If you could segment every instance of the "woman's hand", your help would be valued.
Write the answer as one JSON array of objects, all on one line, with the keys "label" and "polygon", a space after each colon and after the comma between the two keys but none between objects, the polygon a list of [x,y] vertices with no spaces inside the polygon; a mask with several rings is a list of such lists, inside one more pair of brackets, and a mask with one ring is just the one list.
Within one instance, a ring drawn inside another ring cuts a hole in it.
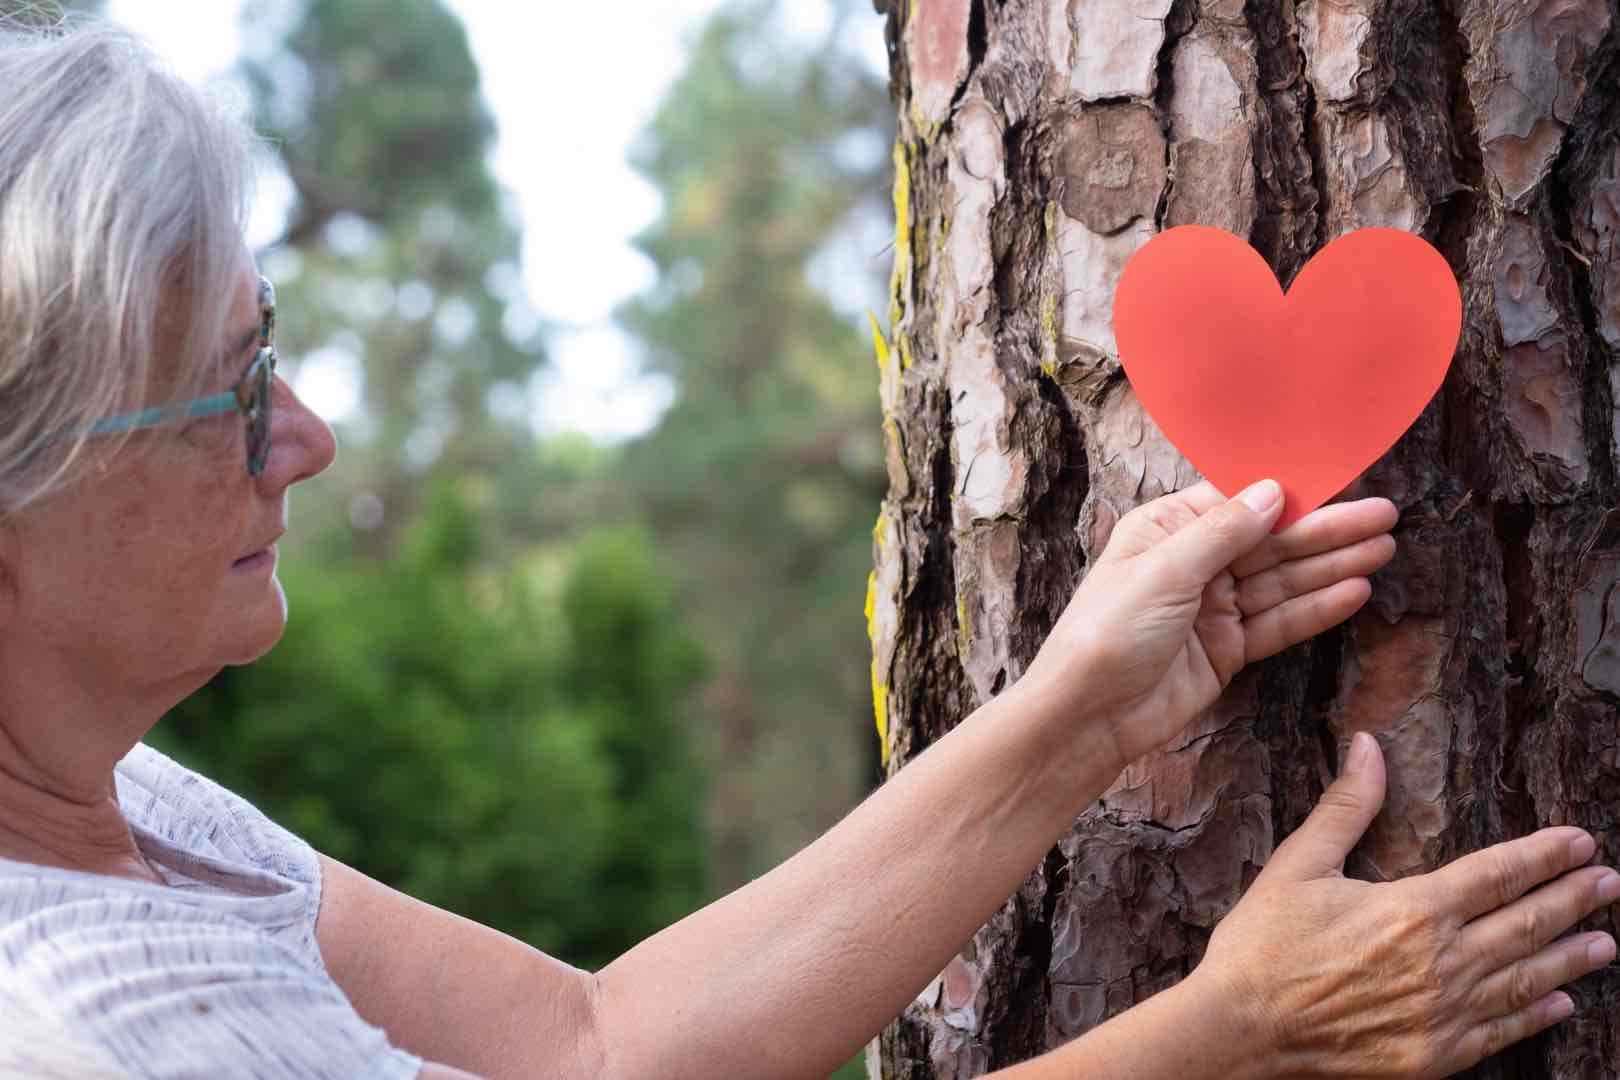
[{"label": "woman's hand", "polygon": [[1366,577],[1390,560],[1396,547],[1388,532],[1398,517],[1393,503],[1377,498],[1322,507],[1275,536],[1268,534],[1282,510],[1281,490],[1273,481],[1262,481],[1227,501],[1207,481],[1148,503],[1124,515],[1017,689],[1061,714],[1102,716],[1117,749],[1119,768],[1174,737],[1197,713],[1211,705],[1245,663],[1267,657],[1339,623],[1360,608],[1371,594]]},{"label": "woman's hand", "polygon": [[1551,828],[1465,856],[1434,873],[1379,885],[1344,878],[1342,863],[1382,804],[1385,780],[1382,757],[1372,736],[1359,734],[1352,743],[1344,775],[1329,788],[1308,820],[1279,847],[1248,893],[1214,932],[1204,960],[1189,981],[1201,981],[1210,1001],[1246,1003],[1262,1045],[1255,1060],[1276,1063],[1280,1075],[1441,1077],[1456,1072],[1572,1014],[1571,999],[1557,988],[1613,961],[1616,942],[1601,931],[1558,938],[1583,917],[1620,897],[1620,876],[1608,868],[1583,866],[1595,851],[1592,837],[1576,827]]}]

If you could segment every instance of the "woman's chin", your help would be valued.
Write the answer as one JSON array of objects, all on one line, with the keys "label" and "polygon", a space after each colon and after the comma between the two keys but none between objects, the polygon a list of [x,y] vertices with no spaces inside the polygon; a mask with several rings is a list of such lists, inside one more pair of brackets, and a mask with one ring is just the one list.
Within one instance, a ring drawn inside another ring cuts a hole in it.
[{"label": "woman's chin", "polygon": [[287,619],[287,604],[285,594],[279,579],[272,575],[266,593],[251,611],[243,613],[240,633],[233,636],[236,646],[225,663],[231,666],[241,666],[254,662],[269,652],[280,640],[285,630]]}]

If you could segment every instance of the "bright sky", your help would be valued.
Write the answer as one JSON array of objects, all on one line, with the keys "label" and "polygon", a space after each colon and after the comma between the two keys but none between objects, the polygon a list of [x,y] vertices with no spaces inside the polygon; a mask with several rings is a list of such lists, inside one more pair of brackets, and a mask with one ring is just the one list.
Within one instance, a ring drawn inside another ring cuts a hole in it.
[{"label": "bright sky", "polygon": [[[610,323],[613,306],[652,282],[653,268],[628,242],[658,214],[659,195],[625,163],[626,150],[681,67],[685,32],[719,5],[719,0],[667,0],[643,4],[515,4],[508,0],[447,0],[464,18],[499,132],[493,169],[518,200],[525,232],[524,279],[532,304],[560,330],[547,341],[552,363],[530,390],[531,415],[541,432],[578,430],[599,438],[621,438],[641,432],[655,421],[672,393],[664,380],[640,375],[634,343]],[[240,48],[238,21],[243,0],[181,5],[168,0],[109,0],[107,14],[145,36],[182,75],[202,83],[228,70]],[[336,414],[354,398],[352,388],[332,387],[332,372],[304,371],[298,387],[317,409]],[[825,29],[824,5],[803,0],[785,0],[782,16],[807,34]],[[278,209],[287,197],[271,187],[259,198],[263,215],[253,229],[256,244],[274,238]],[[881,64],[881,21],[862,20],[862,51]]]}]

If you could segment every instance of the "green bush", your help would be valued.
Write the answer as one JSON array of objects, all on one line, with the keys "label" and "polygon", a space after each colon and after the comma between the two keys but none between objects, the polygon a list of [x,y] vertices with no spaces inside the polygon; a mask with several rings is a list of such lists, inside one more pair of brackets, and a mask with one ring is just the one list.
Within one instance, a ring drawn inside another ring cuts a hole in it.
[{"label": "green bush", "polygon": [[403,543],[403,556],[393,565],[331,568],[289,560],[281,572],[292,614],[284,640],[268,657],[248,667],[227,670],[157,727],[152,742],[251,800],[318,849],[410,894],[505,931],[578,965],[596,966],[702,903],[706,872],[700,823],[702,788],[688,745],[686,700],[701,671],[697,649],[679,626],[665,587],[655,579],[646,536],[631,528],[587,533],[564,551],[535,551],[511,567],[478,569],[476,523],[457,499],[441,492]]}]

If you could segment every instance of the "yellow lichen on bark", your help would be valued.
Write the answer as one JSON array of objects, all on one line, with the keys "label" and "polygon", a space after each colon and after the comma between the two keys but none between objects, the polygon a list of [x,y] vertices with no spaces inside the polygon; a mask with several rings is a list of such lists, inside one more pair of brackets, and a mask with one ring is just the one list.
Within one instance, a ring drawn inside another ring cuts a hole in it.
[{"label": "yellow lichen on bark", "polygon": [[890,284],[891,307],[889,320],[891,327],[898,326],[903,314],[904,291],[909,282],[911,265],[910,176],[908,155],[904,141],[897,140],[892,154],[895,173],[893,188],[893,203],[895,218],[894,258]]},{"label": "yellow lichen on bark", "polygon": [[873,337],[876,362],[880,373],[887,369],[890,358],[890,352],[881,328],[874,313],[868,312]]},{"label": "yellow lichen on bark", "polygon": [[[876,652],[877,636],[875,617],[877,598],[877,575],[875,571],[869,573],[865,610],[869,639],[875,648],[871,664],[872,692],[875,725],[880,743],[880,757],[883,764],[887,763],[889,749],[886,698],[887,688],[880,671],[879,659]],[[875,533],[880,537],[882,521],[880,517]]]}]

